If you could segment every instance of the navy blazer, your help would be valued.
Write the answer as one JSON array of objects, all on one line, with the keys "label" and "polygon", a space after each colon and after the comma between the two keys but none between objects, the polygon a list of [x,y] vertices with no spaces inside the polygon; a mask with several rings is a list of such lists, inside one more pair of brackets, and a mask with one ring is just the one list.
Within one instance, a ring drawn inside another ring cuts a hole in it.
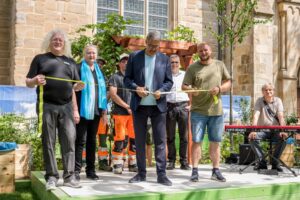
[{"label": "navy blazer", "polygon": [[[145,50],[140,50],[142,51],[137,51],[131,54],[130,54],[126,68],[124,80],[124,84],[126,88],[133,89],[135,90],[138,86],[143,88],[145,85]],[[159,52],[156,53],[155,66],[153,79],[153,92],[158,90],[162,92],[169,91],[171,90],[173,84],[172,77],[171,67],[169,57]],[[138,96],[136,92],[133,92],[130,106],[133,111],[136,111],[141,101],[141,97]],[[156,100],[158,108],[161,112],[166,112],[167,108],[166,95],[161,95],[160,99]]]}]

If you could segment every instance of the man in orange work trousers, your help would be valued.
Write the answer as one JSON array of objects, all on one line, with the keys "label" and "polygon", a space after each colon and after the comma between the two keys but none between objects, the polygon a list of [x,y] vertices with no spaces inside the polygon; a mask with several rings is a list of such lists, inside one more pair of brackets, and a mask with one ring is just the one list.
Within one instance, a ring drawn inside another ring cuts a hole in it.
[{"label": "man in orange work trousers", "polygon": [[109,150],[107,144],[107,137],[109,133],[110,135],[109,131],[110,131],[107,123],[106,123],[102,120],[100,120],[98,128],[98,132],[97,132],[99,141],[98,139],[99,144],[98,149],[98,156],[99,170],[110,171],[112,171],[112,167],[110,165],[109,158],[110,160],[109,154]]},{"label": "man in orange work trousers", "polygon": [[108,83],[109,87],[109,93],[111,98],[113,102],[112,111],[112,116],[114,123],[114,143],[112,151],[112,158],[113,172],[116,174],[121,174],[123,170],[124,164],[127,158],[127,146],[128,148],[128,165],[129,171],[133,172],[137,172],[136,157],[135,139],[135,135],[133,125],[132,112],[129,105],[131,98],[131,92],[123,89],[124,87],[123,81],[127,63],[128,59],[128,55],[123,53],[120,57],[120,60],[118,64],[118,72],[112,75]]}]

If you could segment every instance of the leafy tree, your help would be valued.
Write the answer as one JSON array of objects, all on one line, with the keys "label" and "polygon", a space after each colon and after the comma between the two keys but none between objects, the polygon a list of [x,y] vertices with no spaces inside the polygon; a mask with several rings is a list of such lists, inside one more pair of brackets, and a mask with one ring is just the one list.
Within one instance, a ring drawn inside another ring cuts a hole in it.
[{"label": "leafy tree", "polygon": [[[103,67],[102,70],[107,77],[108,77],[116,71],[116,66],[118,62],[120,55],[127,51],[122,47],[115,43],[112,36],[122,35],[120,34],[125,30],[127,25],[134,23],[134,21],[130,20],[126,20],[121,16],[117,14],[113,13],[107,16],[106,22],[94,24],[88,24],[83,26],[76,31],[80,36],[76,38],[72,41],[72,54],[75,59],[79,62],[82,58],[82,52],[84,48],[87,44],[95,44],[98,48],[98,55],[106,61],[106,63]],[[93,32],[91,36],[87,36],[89,32]]]},{"label": "leafy tree", "polygon": [[249,101],[245,98],[240,98],[240,99],[235,101],[235,103],[238,103],[240,108],[239,113],[239,114],[241,118],[241,123],[244,125],[249,125],[251,121],[252,113],[250,105],[250,101]]},{"label": "leafy tree", "polygon": [[183,41],[190,42],[194,43],[198,41],[197,40],[194,35],[194,30],[190,29],[190,28],[183,25],[179,25],[171,31],[169,31],[166,35],[166,39],[168,40],[172,40]]}]

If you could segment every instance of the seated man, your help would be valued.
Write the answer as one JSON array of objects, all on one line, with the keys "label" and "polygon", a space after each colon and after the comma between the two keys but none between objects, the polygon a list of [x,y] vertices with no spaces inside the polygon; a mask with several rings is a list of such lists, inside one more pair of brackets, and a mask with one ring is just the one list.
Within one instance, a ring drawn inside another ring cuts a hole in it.
[{"label": "seated man", "polygon": [[[255,104],[253,118],[253,125],[259,125],[266,126],[279,125],[283,126],[285,123],[283,113],[283,105],[281,99],[277,97],[274,97],[274,88],[271,83],[267,83],[262,86],[262,91],[263,97],[258,98]],[[259,162],[257,169],[267,169],[267,163],[263,155],[261,148],[258,144],[258,140],[267,139],[271,140],[271,142],[277,144],[273,153],[273,157],[277,159],[272,159],[272,168],[279,172],[283,171],[279,164],[278,160],[285,146],[284,140],[287,136],[286,133],[270,132],[251,132],[248,137],[249,137],[251,146],[252,149],[258,158]]]}]

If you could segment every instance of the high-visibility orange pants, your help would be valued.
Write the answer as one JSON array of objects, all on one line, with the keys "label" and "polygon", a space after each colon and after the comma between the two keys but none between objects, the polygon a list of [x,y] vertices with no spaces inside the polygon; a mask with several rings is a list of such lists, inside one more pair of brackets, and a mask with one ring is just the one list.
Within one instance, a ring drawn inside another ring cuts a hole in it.
[{"label": "high-visibility orange pants", "polygon": [[97,133],[98,135],[99,146],[98,147],[98,159],[101,160],[108,160],[109,154],[107,144],[107,134],[108,124],[103,122],[103,120],[100,120]]},{"label": "high-visibility orange pants", "polygon": [[123,164],[123,159],[125,158],[126,160],[127,150],[128,150],[129,159],[128,161],[129,165],[133,165],[136,164],[136,156],[135,139],[135,135],[133,126],[133,122],[132,115],[113,115],[114,125],[115,131],[114,140],[114,144],[112,152],[112,159],[113,165],[122,164]]}]

